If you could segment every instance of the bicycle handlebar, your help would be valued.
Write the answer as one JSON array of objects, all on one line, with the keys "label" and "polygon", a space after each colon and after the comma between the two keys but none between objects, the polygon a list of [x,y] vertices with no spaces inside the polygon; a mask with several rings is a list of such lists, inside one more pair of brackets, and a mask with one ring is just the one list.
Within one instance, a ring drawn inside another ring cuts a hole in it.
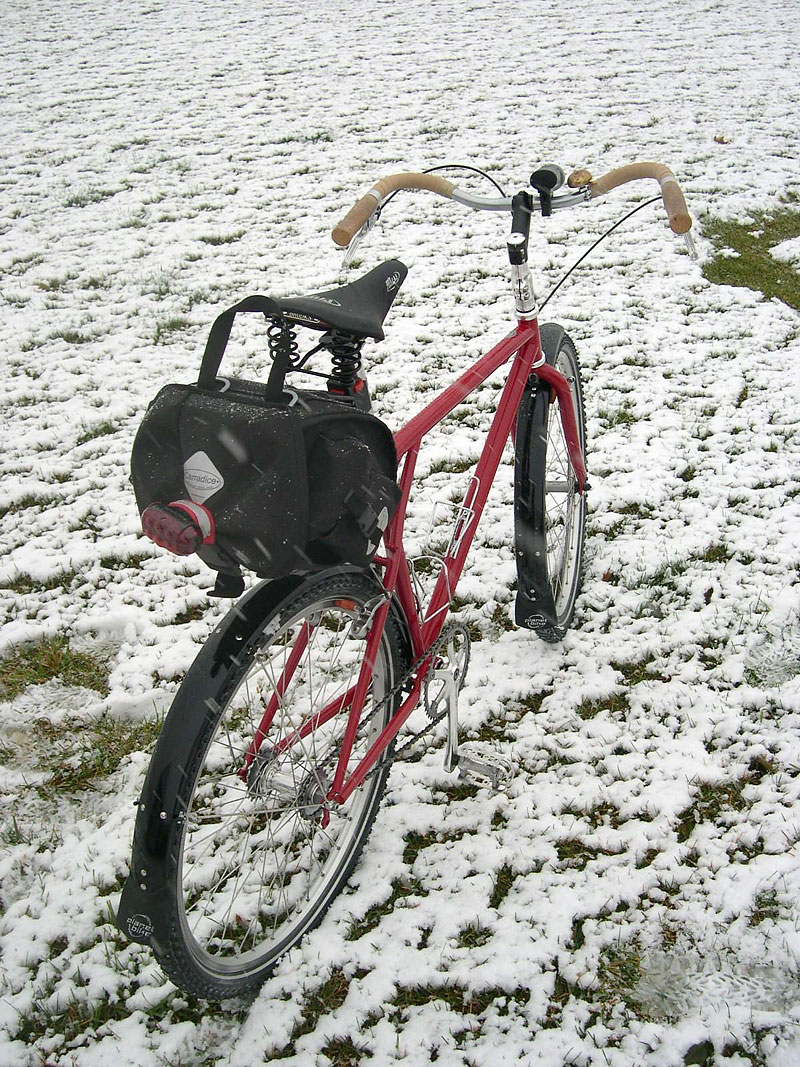
[{"label": "bicycle handlebar", "polygon": [[385,199],[391,192],[401,189],[429,190],[448,198],[456,187],[454,183],[433,174],[409,172],[390,175],[378,180],[370,191],[356,203],[332,231],[332,237],[335,243],[341,247],[347,246],[355,235],[370,218]]},{"label": "bicycle handlebar", "polygon": [[570,175],[567,183],[571,188],[587,186],[590,198],[598,197],[623,184],[642,178],[652,178],[659,181],[663,200],[671,229],[677,234],[684,234],[690,230],[692,223],[682,191],[674,174],[666,165],[655,162],[640,162],[617,168],[596,179],[592,179],[588,171],[577,171]]},{"label": "bicycle handlebar", "polygon": [[[382,204],[389,194],[399,189],[429,190],[477,209],[510,210],[511,202],[505,198],[483,198],[464,193],[452,182],[431,173],[404,172],[387,176],[378,180],[370,191],[357,202],[332,231],[332,239],[339,247],[346,247]],[[552,207],[569,206],[584,197],[593,198],[601,196],[620,185],[641,178],[654,178],[659,182],[671,229],[677,234],[686,234],[693,224],[684,197],[676,178],[667,165],[654,162],[640,162],[617,168],[595,180],[587,170],[574,171],[570,176],[567,185],[574,191],[566,196],[553,198]]]}]

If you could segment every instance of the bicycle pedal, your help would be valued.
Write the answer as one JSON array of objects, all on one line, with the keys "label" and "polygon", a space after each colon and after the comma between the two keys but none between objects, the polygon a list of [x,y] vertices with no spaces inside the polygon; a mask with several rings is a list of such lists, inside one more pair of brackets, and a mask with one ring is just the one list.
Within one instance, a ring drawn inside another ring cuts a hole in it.
[{"label": "bicycle pedal", "polygon": [[486,780],[494,790],[498,791],[506,788],[513,779],[515,768],[513,760],[500,754],[490,745],[479,742],[467,742],[459,745],[456,765],[461,777],[471,777]]}]

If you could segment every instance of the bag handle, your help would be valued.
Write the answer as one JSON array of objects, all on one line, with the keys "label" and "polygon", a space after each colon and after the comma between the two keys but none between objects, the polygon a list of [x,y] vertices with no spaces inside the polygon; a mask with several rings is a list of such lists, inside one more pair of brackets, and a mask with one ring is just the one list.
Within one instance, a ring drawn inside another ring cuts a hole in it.
[{"label": "bag handle", "polygon": [[[201,388],[210,390],[214,388],[222,358],[225,351],[236,314],[244,312],[258,312],[270,317],[282,317],[281,308],[271,298],[261,295],[251,295],[223,312],[216,318],[211,328],[202,359],[197,385]],[[265,391],[266,399],[272,401],[281,400],[285,376],[290,366],[288,356],[278,354],[274,360]]]}]

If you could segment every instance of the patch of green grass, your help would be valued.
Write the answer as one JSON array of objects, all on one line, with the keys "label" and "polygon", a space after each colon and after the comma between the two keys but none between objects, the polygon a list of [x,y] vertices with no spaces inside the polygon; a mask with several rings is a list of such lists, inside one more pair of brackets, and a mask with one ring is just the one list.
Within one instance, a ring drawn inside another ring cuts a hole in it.
[{"label": "patch of green grass", "polygon": [[46,292],[57,292],[67,287],[69,282],[75,278],[76,275],[68,274],[63,276],[58,276],[40,280],[36,282],[36,287]]},{"label": "patch of green grass", "polygon": [[48,777],[39,791],[48,796],[52,791],[74,793],[89,788],[96,779],[113,773],[125,757],[136,751],[150,751],[155,744],[162,725],[161,719],[151,719],[140,722],[132,722],[107,716],[88,723],[70,723],[62,727],[55,727],[46,720],[39,720],[37,727],[38,739],[44,742],[38,761],[39,769],[47,772]]},{"label": "patch of green grass", "polygon": [[347,936],[347,940],[352,941],[359,939],[379,926],[380,919],[392,912],[396,903],[400,900],[410,896],[427,895],[418,881],[405,882],[400,880],[395,880],[391,886],[391,893],[389,897],[384,903],[375,905],[369,909],[362,919],[354,923]]},{"label": "patch of green grass", "polygon": [[601,854],[601,850],[587,844],[575,837],[561,839],[556,844],[556,849],[559,861],[567,867],[571,869],[583,870],[589,862],[595,859]]},{"label": "patch of green grass", "polygon": [[117,571],[139,567],[143,561],[153,557],[145,552],[124,557],[110,555],[101,557],[99,561],[101,567],[108,570]]},{"label": "patch of green grass", "polygon": [[781,917],[781,906],[775,889],[768,889],[756,895],[748,921],[750,926],[756,926],[765,921],[774,921]]},{"label": "patch of green grass", "polygon": [[638,421],[629,404],[625,401],[618,409],[605,409],[598,412],[598,417],[604,421],[607,429],[620,426],[629,426]]},{"label": "patch of green grass", "polygon": [[26,574],[21,574],[4,584],[2,587],[20,595],[24,595],[47,592],[56,589],[69,587],[77,576],[77,571],[69,570],[60,573],[43,580],[38,580]]},{"label": "patch of green grass", "polygon": [[190,320],[181,316],[173,316],[167,319],[158,321],[154,330],[153,339],[153,344],[160,344],[170,337],[170,335],[184,329],[190,325]]},{"label": "patch of green grass", "polygon": [[676,829],[678,842],[683,843],[690,837],[696,826],[703,822],[715,823],[725,809],[740,811],[746,806],[742,794],[742,789],[750,780],[743,780],[713,785],[706,783],[700,785],[690,805],[680,813]]},{"label": "patch of green grass", "polygon": [[690,565],[690,559],[667,561],[654,571],[641,579],[640,585],[646,588],[666,590],[672,592],[677,592],[676,578],[684,574]]},{"label": "patch of green grass", "polygon": [[612,668],[622,674],[624,681],[629,685],[635,685],[644,681],[652,680],[667,681],[664,676],[652,670],[651,666],[654,661],[655,656],[648,656],[638,661],[627,663],[616,661],[611,662]]},{"label": "patch of green grass", "polygon": [[18,276],[24,274],[31,268],[43,262],[43,257],[37,253],[28,253],[30,254],[13,258],[11,263],[5,270],[5,275]]},{"label": "patch of green grass", "polygon": [[468,1015],[481,1015],[492,1005],[499,1000],[504,1006],[498,1009],[498,1014],[507,1014],[509,1000],[519,1004],[528,1003],[530,993],[527,989],[520,987],[510,991],[495,987],[475,992],[458,983],[443,985],[407,986],[398,988],[393,1003],[395,1007],[401,1011],[410,1007],[420,1007],[440,1001],[457,1013]]},{"label": "patch of green grass", "polygon": [[[29,1047],[42,1040],[57,1035],[62,1039],[61,1047],[85,1043],[87,1035],[94,1039],[98,1029],[116,1022],[122,1022],[130,1017],[130,1010],[126,1004],[126,997],[106,995],[99,999],[84,1000],[74,996],[64,1007],[54,1011],[46,1005],[53,988],[55,979],[36,990],[34,1001],[29,1013],[20,1015],[16,1037]],[[155,1033],[174,1023],[193,1023],[197,1025],[208,1015],[206,1002],[192,1001],[188,1003],[180,998],[175,998],[175,1007],[170,1003],[171,998],[143,1011]],[[246,1015],[245,1009],[231,1013],[231,1019],[242,1023]],[[192,1064],[204,1067],[212,1061],[191,1059]],[[52,1060],[40,1054],[40,1062],[50,1064]],[[75,984],[86,985],[85,981],[78,976]],[[59,949],[60,943],[54,942],[52,948]],[[114,962],[110,954],[109,961],[113,966]]]},{"label": "patch of green grass", "polygon": [[404,863],[408,865],[412,865],[422,850],[431,846],[436,843],[439,839],[435,832],[430,832],[426,834],[421,834],[415,831],[413,831],[404,836],[405,845],[402,858]]},{"label": "patch of green grass", "polygon": [[474,948],[479,947],[487,943],[492,937],[492,931],[478,922],[473,922],[463,927],[459,932],[457,943],[459,947],[466,948]]},{"label": "patch of green grass", "polygon": [[592,1002],[600,1006],[602,1018],[607,1018],[615,1006],[621,1002],[630,1007],[635,1007],[635,990],[642,976],[642,957],[637,944],[619,945],[606,949],[601,956],[597,970],[597,983],[591,992]]},{"label": "patch of green grass", "polygon": [[493,908],[497,909],[505,899],[510,891],[516,876],[511,868],[508,864],[504,864],[498,871],[493,890],[489,900],[489,906]]},{"label": "patch of green grass", "polygon": [[490,616],[492,622],[499,632],[514,632],[517,628],[509,613],[507,604],[497,603]]},{"label": "patch of green grass", "polygon": [[569,804],[563,809],[562,814],[570,814],[577,818],[585,819],[593,829],[608,826],[618,828],[620,824],[619,809],[610,802],[602,802],[583,809],[576,804]]},{"label": "patch of green grass", "polygon": [[[350,983],[340,968],[335,968],[325,982],[306,999],[300,1020],[295,1024],[289,1042],[273,1059],[289,1058],[295,1054],[295,1043],[297,1039],[313,1031],[322,1017],[335,1011],[344,1004]],[[357,972],[357,977],[363,976],[365,972]],[[340,1063],[348,1063],[346,1059]]]},{"label": "patch of green grass", "polygon": [[655,859],[659,854],[659,850],[655,848],[652,848],[645,851],[635,865],[636,870],[642,870],[652,865]]},{"label": "patch of green grass", "polygon": [[333,135],[330,131],[323,129],[302,132],[298,131],[286,134],[275,141],[276,144],[308,143],[333,142]]},{"label": "patch of green grass", "polygon": [[118,427],[109,421],[104,421],[91,428],[87,428],[76,440],[76,447],[87,443],[97,438],[108,435],[114,432]]},{"label": "patch of green grass", "polygon": [[118,191],[106,188],[92,187],[87,189],[76,192],[67,197],[64,202],[64,206],[69,207],[84,207],[94,203],[99,203],[116,195]]},{"label": "patch of green grass", "polygon": [[145,137],[138,137],[128,141],[120,142],[113,144],[110,148],[110,152],[114,153],[136,147],[143,147],[149,144],[149,138]]},{"label": "patch of green grass", "polygon": [[91,276],[81,283],[81,288],[91,290],[107,289],[111,286],[111,279],[95,276]]},{"label": "patch of green grass", "polygon": [[732,559],[732,554],[728,548],[721,544],[711,546],[699,557],[702,562],[711,563],[725,563]]},{"label": "patch of green grass", "polygon": [[108,668],[102,661],[88,653],[72,651],[66,637],[56,635],[32,644],[18,646],[0,660],[0,691],[6,700],[12,699],[30,685],[42,684],[54,678],[60,678],[65,684],[92,689],[104,696],[108,695]]},{"label": "patch of green grass", "polygon": [[7,846],[15,846],[21,844],[29,844],[30,840],[21,829],[18,823],[15,815],[12,815],[10,823],[7,823],[0,834],[0,841]]},{"label": "patch of green grass", "polygon": [[578,716],[584,720],[590,720],[603,711],[607,711],[613,714],[626,714],[629,710],[629,704],[625,693],[618,693],[605,698],[593,701],[585,699],[580,703],[577,709]]},{"label": "patch of green grass", "polygon": [[465,457],[466,458],[449,460],[441,459],[433,462],[429,470],[429,475],[444,472],[452,474],[456,474],[465,473],[471,470],[476,463],[476,459]]},{"label": "patch of green grass", "polygon": [[91,343],[93,339],[90,335],[71,329],[55,330],[48,335],[48,340],[62,340],[71,345],[79,345]]},{"label": "patch of green grass", "polygon": [[191,622],[200,620],[204,618],[207,610],[207,604],[200,604],[192,606],[187,606],[187,608],[177,614],[173,620],[173,625],[182,625]]},{"label": "patch of green grass", "polygon": [[348,1037],[338,1037],[330,1040],[320,1051],[322,1055],[326,1056],[332,1067],[356,1067],[366,1058],[370,1058],[374,1055],[367,1047],[357,1045]]},{"label": "patch of green grass", "polygon": [[652,505],[636,502],[632,502],[619,508],[614,509],[620,514],[626,516],[632,516],[641,519],[648,519],[653,515],[654,509]]},{"label": "patch of green grass", "polygon": [[[745,224],[710,218],[703,222],[703,231],[719,253],[703,267],[704,276],[713,283],[747,287],[760,292],[767,298],[776,297],[796,310],[800,310],[800,276],[791,264],[777,259],[771,255],[770,249],[781,242],[800,236],[800,210],[795,203],[787,203],[770,211],[755,212],[751,222]],[[725,255],[721,250],[732,250],[736,255]]]},{"label": "patch of green grass", "polygon": [[[563,1010],[571,999],[584,1002],[602,1022],[607,1023],[614,1015],[620,1003],[636,1012],[638,1008],[635,997],[636,988],[642,976],[641,955],[637,943],[628,946],[616,945],[603,950],[597,965],[597,978],[590,990],[568,983],[560,974],[556,965],[554,986],[542,1029],[558,1029],[561,1024]],[[584,945],[583,920],[579,919],[572,924],[572,946],[577,949]]]},{"label": "patch of green grass", "polygon": [[462,782],[457,782],[453,784],[437,785],[436,790],[439,793],[444,794],[444,802],[448,802],[472,799],[478,795],[479,789],[478,785]]},{"label": "patch of green grass", "polygon": [[202,243],[212,246],[217,246],[234,243],[242,237],[246,231],[244,230],[238,230],[228,234],[213,234],[200,236],[199,239]]},{"label": "patch of green grass", "polygon": [[32,508],[43,508],[55,503],[57,498],[44,494],[29,493],[15,501],[4,506],[0,505],[0,519],[9,514],[15,513]]}]

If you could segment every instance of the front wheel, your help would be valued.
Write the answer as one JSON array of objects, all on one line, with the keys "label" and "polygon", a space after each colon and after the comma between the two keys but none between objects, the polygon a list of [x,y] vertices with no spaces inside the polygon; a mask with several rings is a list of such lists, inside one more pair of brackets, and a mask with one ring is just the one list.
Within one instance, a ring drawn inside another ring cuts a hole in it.
[{"label": "front wheel", "polygon": [[[555,642],[563,637],[572,620],[581,583],[586,514],[586,495],[579,492],[570,460],[557,402],[548,385],[540,381],[522,402],[517,427],[517,452],[515,468],[515,517],[518,572],[517,623],[534,630],[546,642]],[[574,345],[567,335],[561,331],[546,359],[564,376],[569,384],[581,449],[585,457],[586,433],[580,369]]]},{"label": "front wheel", "polygon": [[[376,582],[365,575],[341,573],[305,584],[260,627],[260,635],[234,658],[205,699],[212,712],[195,741],[180,800],[186,814],[169,860],[168,881],[173,910],[167,943],[152,943],[163,969],[183,989],[209,999],[229,998],[258,988],[282,954],[318,923],[352,871],[376,815],[390,765],[385,761],[342,806],[326,804],[347,720],[343,706],[360,672],[366,643],[365,633],[376,595]],[[385,726],[397,700],[393,693],[404,668],[404,643],[399,620],[390,613],[380,645],[362,720],[347,767],[352,768]]]}]

